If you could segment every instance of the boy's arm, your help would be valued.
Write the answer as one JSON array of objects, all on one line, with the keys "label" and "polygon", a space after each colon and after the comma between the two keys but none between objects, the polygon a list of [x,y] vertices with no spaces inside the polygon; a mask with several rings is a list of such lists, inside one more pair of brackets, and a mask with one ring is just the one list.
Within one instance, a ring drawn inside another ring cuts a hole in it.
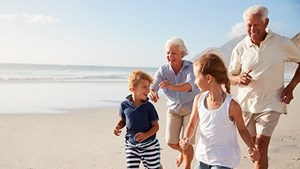
[{"label": "boy's arm", "polygon": [[140,132],[136,134],[135,135],[135,140],[139,142],[142,142],[156,133],[159,129],[159,124],[157,119],[156,121],[152,121],[151,123],[152,125],[151,129],[146,132]]},{"label": "boy's arm", "polygon": [[119,136],[121,134],[121,130],[126,124],[125,118],[121,118],[116,125],[113,132],[116,136]]}]

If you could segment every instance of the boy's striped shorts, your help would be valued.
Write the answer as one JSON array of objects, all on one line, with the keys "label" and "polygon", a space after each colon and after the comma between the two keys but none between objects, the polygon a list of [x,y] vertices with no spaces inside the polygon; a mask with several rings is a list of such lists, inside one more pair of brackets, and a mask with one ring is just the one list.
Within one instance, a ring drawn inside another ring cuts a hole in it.
[{"label": "boy's striped shorts", "polygon": [[127,141],[125,141],[125,151],[127,164],[127,168],[130,169],[139,169],[139,165],[141,161],[146,169],[160,169],[160,145],[158,139],[153,139],[155,140],[146,143],[142,143],[134,144],[130,143]]}]

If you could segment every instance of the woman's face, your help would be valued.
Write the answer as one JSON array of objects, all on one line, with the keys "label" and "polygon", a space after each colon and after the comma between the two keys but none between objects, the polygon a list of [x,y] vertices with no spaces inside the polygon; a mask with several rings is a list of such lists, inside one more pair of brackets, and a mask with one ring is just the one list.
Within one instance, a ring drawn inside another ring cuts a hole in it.
[{"label": "woman's face", "polygon": [[171,46],[167,49],[166,50],[166,55],[168,63],[172,65],[177,65],[182,63],[183,54],[182,50],[181,52],[178,46],[173,46],[175,45]]}]

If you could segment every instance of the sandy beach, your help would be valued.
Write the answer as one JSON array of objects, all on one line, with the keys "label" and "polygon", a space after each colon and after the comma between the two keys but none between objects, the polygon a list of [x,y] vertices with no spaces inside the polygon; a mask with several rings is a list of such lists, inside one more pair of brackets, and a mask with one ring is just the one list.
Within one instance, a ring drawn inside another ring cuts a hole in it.
[{"label": "sandy beach", "polygon": [[[112,107],[110,108],[98,108],[78,110],[72,110],[71,112],[59,114],[0,114],[0,168],[3,169],[125,169],[126,165],[124,153],[124,133],[119,137],[114,136],[112,132],[114,126],[118,119],[118,107]],[[295,89],[294,96],[295,98],[288,107],[288,115],[282,116],[271,141],[269,157],[270,159],[270,169],[287,169],[300,168],[300,127],[299,123],[300,119],[300,86]],[[166,112],[165,99],[163,98],[155,105],[160,116],[160,128],[158,135],[162,149],[162,163],[165,169],[175,169],[175,157],[179,154],[166,146],[164,139]],[[242,159],[238,169],[252,169],[252,162],[247,158],[242,157]],[[243,156],[246,156],[244,143],[239,140]],[[195,159],[192,164],[195,165]]]}]

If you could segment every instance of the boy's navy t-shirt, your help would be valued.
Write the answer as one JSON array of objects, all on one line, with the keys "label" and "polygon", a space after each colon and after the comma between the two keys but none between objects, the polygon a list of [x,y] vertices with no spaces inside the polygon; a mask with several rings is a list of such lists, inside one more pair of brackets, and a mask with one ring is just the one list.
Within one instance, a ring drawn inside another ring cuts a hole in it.
[{"label": "boy's navy t-shirt", "polygon": [[[152,103],[147,100],[142,104],[138,107],[135,107],[131,101],[132,95],[130,95],[126,97],[126,99],[121,104],[119,112],[119,114],[121,117],[126,119],[126,132],[125,139],[129,141],[129,142],[133,144],[137,144],[138,142],[134,140],[134,135],[139,132],[146,132],[150,130],[152,126],[151,122],[156,121],[159,119],[157,112],[155,108]],[[156,134],[152,135],[152,136],[142,142],[147,142],[155,139],[156,138]]]}]

